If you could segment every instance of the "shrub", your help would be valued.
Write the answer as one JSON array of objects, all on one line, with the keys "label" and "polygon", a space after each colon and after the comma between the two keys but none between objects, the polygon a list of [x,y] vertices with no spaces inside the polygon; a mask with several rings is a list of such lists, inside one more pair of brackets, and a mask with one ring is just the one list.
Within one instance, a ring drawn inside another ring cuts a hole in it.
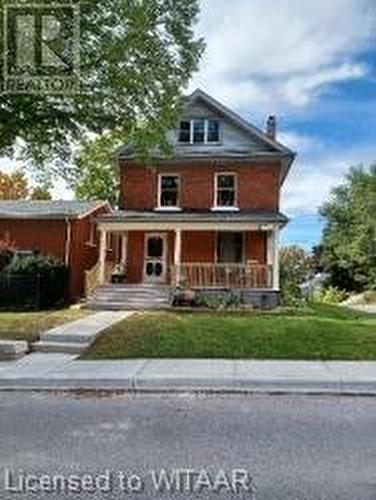
[{"label": "shrub", "polygon": [[8,239],[10,238],[7,238],[3,240],[0,240],[0,271],[2,271],[11,261],[13,257],[14,253],[14,247],[13,243]]},{"label": "shrub", "polygon": [[197,307],[206,307],[212,309],[217,309],[240,308],[244,305],[240,294],[229,290],[231,291],[227,291],[219,292],[215,294],[211,294],[204,291],[200,291],[195,294],[194,305]]},{"label": "shrub", "polygon": [[327,287],[329,288],[324,288],[315,292],[314,291],[313,300],[316,302],[331,304],[337,304],[343,302],[348,296],[347,292],[344,291],[332,286]]},{"label": "shrub", "polygon": [[35,275],[40,274],[45,274],[61,272],[66,269],[64,263],[54,257],[42,255],[43,254],[38,254],[34,255],[29,255],[25,256],[19,255],[15,255],[14,257],[4,270],[5,272],[13,274]]},{"label": "shrub", "polygon": [[1,304],[15,307],[30,306],[41,308],[54,306],[65,301],[68,282],[68,270],[64,263],[53,257],[45,256],[39,254],[28,256],[16,255],[12,258],[11,262],[5,267],[0,275],[2,278],[1,288]]}]

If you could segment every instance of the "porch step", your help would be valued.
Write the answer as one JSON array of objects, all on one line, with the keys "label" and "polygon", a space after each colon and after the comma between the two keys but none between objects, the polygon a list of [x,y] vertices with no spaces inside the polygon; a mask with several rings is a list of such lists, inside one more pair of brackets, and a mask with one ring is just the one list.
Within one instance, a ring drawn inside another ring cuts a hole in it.
[{"label": "porch step", "polygon": [[34,342],[31,346],[31,350],[34,352],[55,353],[78,354],[82,353],[90,344],[88,343],[59,342],[45,341]]},{"label": "porch step", "polygon": [[166,286],[146,285],[122,285],[105,285],[96,289],[86,302],[86,308],[97,310],[140,310],[167,309],[170,305],[170,288]]}]

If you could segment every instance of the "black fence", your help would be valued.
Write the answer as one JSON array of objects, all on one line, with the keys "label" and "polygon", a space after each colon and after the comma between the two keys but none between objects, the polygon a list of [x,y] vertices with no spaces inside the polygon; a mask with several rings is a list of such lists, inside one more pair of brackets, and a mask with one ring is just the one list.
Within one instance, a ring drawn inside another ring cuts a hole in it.
[{"label": "black fence", "polygon": [[48,308],[62,303],[67,299],[68,276],[61,273],[51,274],[28,274],[0,273],[0,309],[41,309]]}]

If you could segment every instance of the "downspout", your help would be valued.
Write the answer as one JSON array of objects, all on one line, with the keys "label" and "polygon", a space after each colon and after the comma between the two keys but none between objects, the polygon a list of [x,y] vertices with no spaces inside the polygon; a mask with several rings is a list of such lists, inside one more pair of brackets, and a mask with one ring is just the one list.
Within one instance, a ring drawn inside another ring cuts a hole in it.
[{"label": "downspout", "polygon": [[65,251],[65,265],[69,268],[70,258],[71,236],[72,230],[71,225],[71,221],[69,218],[65,218],[66,226],[66,232]]}]

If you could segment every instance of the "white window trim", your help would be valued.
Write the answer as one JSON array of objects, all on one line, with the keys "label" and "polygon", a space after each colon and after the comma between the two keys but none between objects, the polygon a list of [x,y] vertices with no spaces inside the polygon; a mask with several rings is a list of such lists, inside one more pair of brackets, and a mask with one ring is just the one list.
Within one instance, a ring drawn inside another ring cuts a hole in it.
[{"label": "white window trim", "polygon": [[[194,145],[198,146],[203,145],[218,145],[222,143],[221,134],[221,121],[215,117],[209,118],[201,118],[195,117],[197,118],[190,118],[180,120],[182,121],[190,121],[190,141],[188,142],[179,141],[179,131],[178,134],[178,145]],[[204,142],[200,143],[201,142],[194,142],[194,121],[201,121],[204,120]],[[208,124],[210,120],[214,120],[218,122],[219,126],[218,137],[219,135],[219,141],[208,141],[208,130],[209,126]]]},{"label": "white window trim", "polygon": [[[211,209],[213,211],[226,211],[230,212],[239,211],[238,202],[238,177],[236,172],[222,171],[224,172],[215,172],[214,183],[214,194],[213,205]],[[226,175],[234,177],[235,203],[233,206],[222,206],[217,204],[218,177],[221,176],[226,176]]]},{"label": "white window trim", "polygon": [[97,226],[95,221],[94,218],[91,218],[90,220],[89,237],[87,241],[86,240],[86,245],[92,247],[96,247],[97,245],[96,241],[97,231]]},{"label": "white window trim", "polygon": [[[181,211],[180,203],[181,195],[181,181],[180,174],[174,173],[159,173],[158,176],[158,184],[157,201],[157,205],[154,210],[159,211],[167,211],[165,212],[174,211]],[[165,206],[161,205],[162,183],[162,177],[177,177],[178,179],[178,205],[174,206]]]}]

